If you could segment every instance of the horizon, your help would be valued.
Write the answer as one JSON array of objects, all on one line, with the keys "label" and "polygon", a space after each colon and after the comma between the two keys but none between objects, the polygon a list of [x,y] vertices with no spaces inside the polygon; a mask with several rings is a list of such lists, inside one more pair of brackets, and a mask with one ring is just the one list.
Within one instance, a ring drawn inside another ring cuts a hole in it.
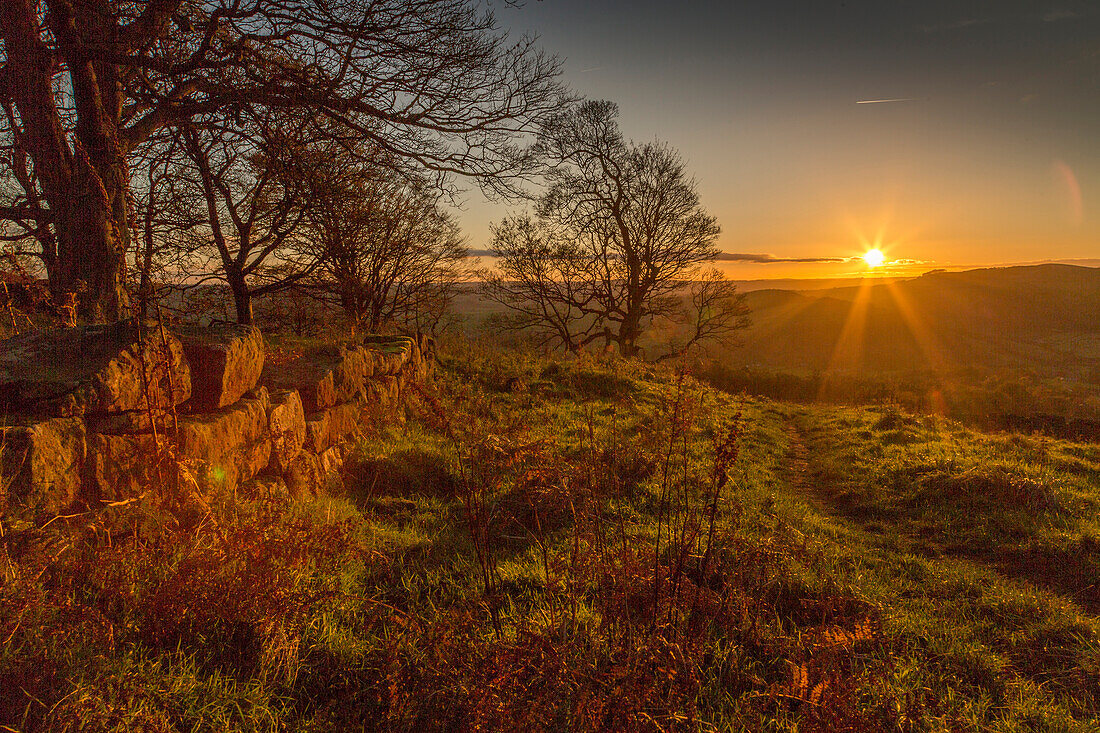
[{"label": "horizon", "polygon": [[[564,80],[583,96],[619,103],[624,134],[638,141],[662,140],[679,151],[698,184],[704,205],[723,227],[717,246],[731,258],[719,268],[733,279],[859,277],[867,268],[857,260],[869,249],[881,249],[889,276],[913,275],[919,271],[1094,258],[1100,238],[1100,218],[1095,215],[1100,187],[1100,91],[1100,9],[1085,2],[936,2],[907,7],[883,7],[865,0],[829,5],[787,1],[763,7],[733,8],[714,2],[691,2],[672,9],[658,2],[585,4],[565,0],[500,8],[498,17],[513,33],[537,33],[541,48],[564,59]],[[490,223],[524,207],[493,202],[471,189],[457,217],[473,249],[488,248]]]},{"label": "horizon", "polygon": [[[798,275],[784,275],[765,277],[737,277],[736,273],[722,267],[722,260],[715,261],[718,267],[729,280],[737,285],[768,282],[821,282],[874,280],[893,281],[917,278],[935,272],[961,273],[980,270],[1034,267],[1048,265],[1061,265],[1100,270],[1100,258],[1076,258],[1054,259],[1014,262],[1004,262],[931,266],[910,266],[892,267],[888,264],[872,268],[868,267],[859,268],[857,260],[862,261],[862,257],[854,256],[843,264],[856,268],[847,273],[835,274],[805,273]],[[496,257],[488,250],[472,250],[467,258],[483,264],[485,260],[492,260]],[[768,264],[760,264],[760,268],[768,268]],[[467,282],[477,282],[473,279]]]}]

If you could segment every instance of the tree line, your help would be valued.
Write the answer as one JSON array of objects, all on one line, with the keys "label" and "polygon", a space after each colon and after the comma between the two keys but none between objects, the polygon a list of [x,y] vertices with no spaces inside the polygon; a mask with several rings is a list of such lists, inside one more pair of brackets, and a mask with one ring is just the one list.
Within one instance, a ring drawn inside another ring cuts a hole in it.
[{"label": "tree line", "polygon": [[7,261],[41,274],[53,303],[71,302],[82,321],[107,321],[143,314],[156,288],[171,280],[189,288],[216,281],[230,292],[236,321],[252,323],[256,299],[303,287],[369,330],[391,323],[414,329],[439,316],[456,284],[469,279],[465,242],[447,204],[466,181],[531,208],[495,225],[492,245],[498,265],[481,273],[484,295],[508,309],[507,327],[533,331],[541,341],[576,350],[595,342],[637,356],[644,331],[660,323],[676,330],[669,354],[732,333],[747,323],[743,302],[729,283],[703,267],[716,255],[717,222],[702,209],[696,189],[675,151],[661,143],[636,144],[623,138],[612,103],[577,100],[560,82],[560,61],[539,50],[533,37],[514,39],[503,32],[490,7],[477,0],[5,0],[0,5],[0,234],[9,246]]}]

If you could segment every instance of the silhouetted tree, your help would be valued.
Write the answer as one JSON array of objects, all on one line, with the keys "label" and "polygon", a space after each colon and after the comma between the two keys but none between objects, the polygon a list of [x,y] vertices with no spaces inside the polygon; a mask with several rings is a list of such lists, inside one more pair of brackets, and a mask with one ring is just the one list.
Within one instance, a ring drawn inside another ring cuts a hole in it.
[{"label": "silhouetted tree", "polygon": [[311,203],[299,179],[292,173],[297,146],[296,128],[301,123],[268,114],[243,125],[228,126],[221,124],[185,129],[182,146],[189,164],[193,182],[208,214],[204,226],[191,230],[190,239],[196,252],[214,250],[214,265],[205,267],[229,287],[237,323],[253,324],[253,299],[288,288],[309,275],[318,264],[317,256],[303,248],[298,240],[305,234],[304,221]]},{"label": "silhouetted tree", "polygon": [[678,155],[663,143],[635,144],[624,139],[617,124],[618,108],[610,102],[590,101],[551,118],[535,146],[547,166],[548,190],[537,200],[534,214],[507,218],[494,228],[493,248],[500,257],[497,271],[485,272],[485,295],[514,312],[513,326],[534,329],[572,350],[602,338],[628,357],[639,355],[639,341],[647,327],[660,321],[677,327],[666,356],[678,354],[701,342],[726,339],[749,324],[743,298],[716,270],[702,275],[701,267],[719,254],[713,245],[720,231],[715,219],[702,209],[695,186]]},{"label": "silhouetted tree", "polygon": [[477,0],[200,0],[3,0],[0,4],[0,105],[5,111],[0,137],[8,152],[9,195],[0,208],[0,217],[37,242],[52,288],[58,295],[82,289],[81,312],[87,318],[116,318],[127,312],[126,259],[130,249],[130,155],[160,129],[190,127],[194,120],[215,114],[229,119],[247,109],[309,110],[361,135],[396,156],[437,171],[482,177],[492,185],[504,185],[526,165],[513,137],[559,106],[558,63],[535,50],[529,38],[513,44],[498,31],[494,18]]},{"label": "silhouetted tree", "polygon": [[605,337],[604,309],[597,297],[597,281],[600,269],[595,257],[566,232],[554,228],[550,222],[527,215],[507,217],[493,228],[493,251],[500,256],[497,269],[482,271],[482,291],[489,299],[505,305],[509,311],[497,324],[511,330],[526,330],[534,333],[540,345],[557,344],[573,352],[596,340]]},{"label": "silhouetted tree", "polygon": [[134,256],[134,265],[137,272],[136,311],[142,319],[149,314],[151,304],[167,306],[163,299],[166,292],[179,289],[190,283],[200,282],[194,276],[196,269],[188,241],[192,239],[192,231],[206,223],[205,208],[198,186],[189,185],[193,181],[181,172],[185,163],[182,143],[176,131],[163,131],[153,143],[142,147],[139,155],[134,156],[131,181],[132,214],[139,239]]},{"label": "silhouetted tree", "polygon": [[442,207],[443,192],[421,173],[403,166],[390,154],[362,143],[354,147],[337,140],[315,146],[298,160],[309,204],[306,215],[308,234],[306,240],[319,264],[314,284],[321,293],[332,294],[355,326],[375,330],[384,324],[395,324],[415,330],[434,326],[442,316],[465,269],[463,264],[467,251],[455,221]]}]

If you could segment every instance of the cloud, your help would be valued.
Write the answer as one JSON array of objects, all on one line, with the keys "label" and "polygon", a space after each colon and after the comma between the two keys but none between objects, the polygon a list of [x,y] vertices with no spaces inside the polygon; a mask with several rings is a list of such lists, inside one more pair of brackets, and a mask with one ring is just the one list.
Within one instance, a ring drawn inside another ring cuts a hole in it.
[{"label": "cloud", "polygon": [[715,257],[715,261],[723,261],[746,262],[763,264],[782,263],[813,263],[846,262],[858,258],[842,257],[817,257],[783,258],[775,257],[769,254],[735,253],[722,252]]},{"label": "cloud", "polygon": [[941,33],[953,33],[988,25],[1005,23],[1014,24],[1020,23],[1033,24],[1037,19],[1047,23],[1052,23],[1089,17],[1096,12],[1091,9],[1085,10],[1060,7],[1054,7],[1040,13],[1033,9],[1022,13],[1018,12],[996,17],[965,17],[957,20],[916,26],[917,31],[930,34]]},{"label": "cloud", "polygon": [[856,101],[856,104],[880,104],[884,103],[907,102],[916,101],[916,98],[884,98],[882,99],[860,100]]}]

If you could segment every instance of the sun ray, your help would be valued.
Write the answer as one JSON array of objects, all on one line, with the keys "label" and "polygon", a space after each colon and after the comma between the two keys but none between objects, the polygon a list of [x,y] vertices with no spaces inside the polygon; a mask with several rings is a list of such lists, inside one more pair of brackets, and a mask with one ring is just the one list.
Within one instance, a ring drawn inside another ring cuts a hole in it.
[{"label": "sun ray", "polygon": [[929,406],[938,414],[946,414],[946,407],[940,387],[944,385],[949,376],[950,366],[944,350],[930,328],[926,326],[916,308],[910,303],[897,283],[887,282],[886,289],[893,299],[899,313],[917,344],[926,358],[939,385],[928,394]]},{"label": "sun ray", "polygon": [[864,338],[872,285],[871,280],[861,278],[858,290],[849,310],[845,323],[838,337],[821,382],[818,394],[818,400],[824,397],[830,383],[830,375],[845,369],[858,369],[862,364]]}]

